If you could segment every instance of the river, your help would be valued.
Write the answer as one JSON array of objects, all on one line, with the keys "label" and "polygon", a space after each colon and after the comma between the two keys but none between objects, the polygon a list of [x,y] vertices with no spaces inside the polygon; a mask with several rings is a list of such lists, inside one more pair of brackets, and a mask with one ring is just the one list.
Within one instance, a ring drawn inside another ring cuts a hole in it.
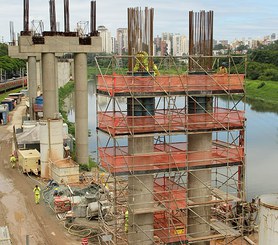
[{"label": "river", "polygon": [[[246,171],[246,187],[248,199],[253,198],[262,194],[274,193],[278,193],[278,114],[273,112],[261,111],[260,112],[253,110],[251,104],[245,104],[246,114],[247,119],[245,141],[246,156],[247,154],[246,163],[247,164]],[[89,130],[91,131],[91,135],[89,138],[89,153],[95,161],[96,155],[96,144],[97,140],[96,131],[96,89],[93,81],[90,81],[88,85],[89,121]],[[72,102],[68,104],[68,117],[70,121],[74,122],[74,106],[73,104],[74,98],[72,97],[68,100]],[[237,106],[243,108],[243,103]],[[226,103],[224,100],[219,103]]]}]

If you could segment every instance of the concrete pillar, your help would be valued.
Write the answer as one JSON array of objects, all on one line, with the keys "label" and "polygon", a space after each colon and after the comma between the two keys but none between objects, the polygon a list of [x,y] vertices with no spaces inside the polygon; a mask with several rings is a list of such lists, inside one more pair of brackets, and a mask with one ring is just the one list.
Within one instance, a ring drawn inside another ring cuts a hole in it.
[{"label": "concrete pillar", "polygon": [[143,209],[152,209],[154,205],[153,194],[153,189],[154,175],[146,175],[128,176],[128,188],[129,194],[128,198],[129,214],[128,220],[129,224],[128,229],[128,244],[139,245],[152,245],[154,236],[153,231],[153,223],[154,221],[153,212],[144,212]]},{"label": "concrete pillar", "polygon": [[[205,203],[211,201],[211,191],[207,186],[211,187],[211,169],[203,168],[204,169],[191,171],[188,174],[188,199],[196,203]],[[211,234],[210,230],[211,206],[209,205],[201,205],[188,211],[188,233],[191,237],[195,238],[207,236]],[[188,152],[189,150],[188,159],[190,161],[194,161],[195,156],[189,152],[198,152],[202,157],[202,164],[207,165],[211,164],[211,160],[212,138],[212,133],[200,133],[198,134],[194,134],[188,135]],[[212,110],[212,97],[196,97],[192,99],[189,97],[189,113],[193,114],[200,113],[205,113]],[[198,245],[208,245],[211,243],[208,241],[195,243]]]},{"label": "concrete pillar", "polygon": [[76,146],[76,161],[79,163],[88,163],[88,90],[87,67],[87,55],[84,53],[77,53],[74,57],[75,91],[75,126],[76,132],[75,130]]},{"label": "concrete pillar", "polygon": [[[211,191],[206,186],[211,186],[211,169],[202,169],[198,170],[189,172],[188,177],[188,198],[192,201],[196,203],[203,203],[207,202],[211,200]],[[209,225],[210,221],[211,205],[204,205],[192,209],[193,211],[189,210],[188,215],[188,234],[192,237],[196,238],[210,235],[210,227]],[[211,159],[211,155],[212,135],[212,133],[188,135],[188,151],[195,151],[202,152],[202,156],[204,160],[204,164],[206,161],[209,165],[209,160],[205,161],[205,159]],[[195,244],[202,245],[209,245],[211,242],[201,242]],[[190,162],[190,153],[188,159]]]},{"label": "concrete pillar", "polygon": [[36,62],[36,58],[35,56],[32,56],[28,57],[28,84],[29,102],[29,109],[30,119],[33,120],[35,119],[34,116],[33,106],[35,99],[37,95],[37,75]]},{"label": "concrete pillar", "polygon": [[43,107],[43,113],[44,119],[52,119],[57,118],[59,112],[58,105],[57,100],[58,102],[57,93],[57,68],[55,67],[56,63],[56,58],[54,53],[43,53],[42,56],[42,73],[43,95],[44,102]]},{"label": "concrete pillar", "polygon": [[[138,175],[132,175],[128,177],[128,195],[129,217],[128,240],[129,244],[139,245],[151,245],[154,237],[153,230],[153,212],[141,212],[143,210],[147,208],[152,209],[154,205],[153,190],[154,183],[154,179],[153,175],[147,174],[142,174]],[[147,137],[128,137],[128,154],[131,155],[143,153],[149,153],[153,152],[154,144],[154,136],[149,136]],[[144,158],[142,158],[142,165],[144,162]],[[139,211],[140,213],[136,213]]]}]

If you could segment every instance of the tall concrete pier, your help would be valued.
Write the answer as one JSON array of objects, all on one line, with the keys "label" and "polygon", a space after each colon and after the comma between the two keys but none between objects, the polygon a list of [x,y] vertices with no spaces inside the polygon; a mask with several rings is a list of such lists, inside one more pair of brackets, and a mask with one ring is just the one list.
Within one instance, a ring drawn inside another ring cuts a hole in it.
[{"label": "tall concrete pier", "polygon": [[79,163],[88,163],[88,94],[87,61],[87,57],[86,53],[79,53],[74,55],[75,92],[75,109],[76,107],[75,113],[76,133],[75,138],[76,136],[76,161]]},{"label": "tall concrete pier", "polygon": [[[87,53],[101,52],[101,39],[97,34],[96,30],[91,30],[92,35],[90,36],[79,37],[76,32],[69,32],[69,16],[68,1],[65,2],[65,33],[56,32],[56,26],[55,1],[51,0],[50,2],[51,32],[42,32],[42,36],[32,37],[30,31],[24,30],[19,38],[19,52],[27,54],[29,53],[42,54],[42,79],[44,103],[43,108],[44,119],[54,119],[58,117],[59,110],[58,105],[57,67],[57,57],[63,55],[63,53],[75,53],[75,65],[74,78],[76,81],[76,115],[75,119],[76,127],[76,150],[77,162],[82,163],[88,163],[88,122],[87,75]],[[95,1],[93,1],[91,15],[94,13],[96,8]],[[96,16],[90,20],[95,22]],[[27,11],[25,12],[29,13],[29,7],[27,6]],[[25,22],[24,26],[26,26],[28,21],[24,20]]]},{"label": "tall concrete pier", "polygon": [[43,53],[42,56],[42,68],[43,66],[42,73],[43,95],[44,99],[43,114],[43,116],[45,120],[58,118],[59,110],[57,100],[58,102],[57,93],[58,89],[57,82],[57,70],[55,53]]},{"label": "tall concrete pier", "polygon": [[19,50],[19,46],[8,46],[8,52],[10,57],[17,58],[25,60],[27,60],[27,65],[28,85],[29,106],[29,111],[30,119],[35,120],[33,107],[34,101],[37,95],[37,88],[39,84],[39,80],[38,75],[41,71],[38,67],[40,67],[41,57],[41,55],[37,53],[20,53]]}]

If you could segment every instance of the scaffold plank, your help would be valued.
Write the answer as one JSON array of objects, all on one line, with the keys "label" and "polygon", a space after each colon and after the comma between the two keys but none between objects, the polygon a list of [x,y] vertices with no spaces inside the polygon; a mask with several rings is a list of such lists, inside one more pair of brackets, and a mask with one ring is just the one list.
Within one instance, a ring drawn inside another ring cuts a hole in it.
[{"label": "scaffold plank", "polygon": [[167,209],[164,207],[157,207],[159,206],[155,207],[143,208],[137,209],[137,208],[132,210],[133,213],[136,214],[141,214],[152,213],[165,211]]},{"label": "scaffold plank", "polygon": [[218,220],[214,219],[213,221],[212,219],[210,226],[218,232],[226,237],[228,236],[231,237],[237,237],[241,235],[239,231],[234,229],[230,226],[229,225],[222,222]]}]

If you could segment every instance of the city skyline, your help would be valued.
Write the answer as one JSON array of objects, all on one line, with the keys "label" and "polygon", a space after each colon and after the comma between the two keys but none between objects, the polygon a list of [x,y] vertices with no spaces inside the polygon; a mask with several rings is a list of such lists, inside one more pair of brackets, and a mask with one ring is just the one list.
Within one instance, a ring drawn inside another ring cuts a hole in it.
[{"label": "city skyline", "polygon": [[[225,39],[231,41],[235,39],[248,38],[261,38],[272,33],[277,33],[278,19],[278,14],[276,10],[278,9],[278,2],[269,0],[256,2],[249,0],[244,1],[236,0],[232,2],[223,2],[212,0],[187,0],[189,1],[176,0],[175,4],[156,0],[149,1],[145,0],[135,0],[131,3],[127,0],[118,0],[116,3],[111,0],[97,1],[97,26],[103,25],[111,31],[112,36],[116,37],[116,28],[127,28],[127,7],[153,7],[155,12],[154,21],[154,36],[161,35],[162,32],[177,33],[188,36],[188,11],[210,10],[214,10],[214,39],[218,40]],[[23,1],[11,0],[1,4],[0,17],[1,15],[0,30],[0,38],[5,42],[10,41],[10,33],[9,22],[13,21],[15,33],[19,33],[23,28]],[[88,21],[90,13],[90,1],[70,0],[70,15],[71,31],[75,30],[77,22],[82,21]],[[30,22],[33,20],[42,20],[44,24],[44,30],[49,30],[49,1],[45,0],[38,0],[34,1],[30,1]],[[56,1],[56,15],[57,20],[60,24],[60,30],[63,30],[63,1]],[[11,15],[10,8],[16,13]]]}]

